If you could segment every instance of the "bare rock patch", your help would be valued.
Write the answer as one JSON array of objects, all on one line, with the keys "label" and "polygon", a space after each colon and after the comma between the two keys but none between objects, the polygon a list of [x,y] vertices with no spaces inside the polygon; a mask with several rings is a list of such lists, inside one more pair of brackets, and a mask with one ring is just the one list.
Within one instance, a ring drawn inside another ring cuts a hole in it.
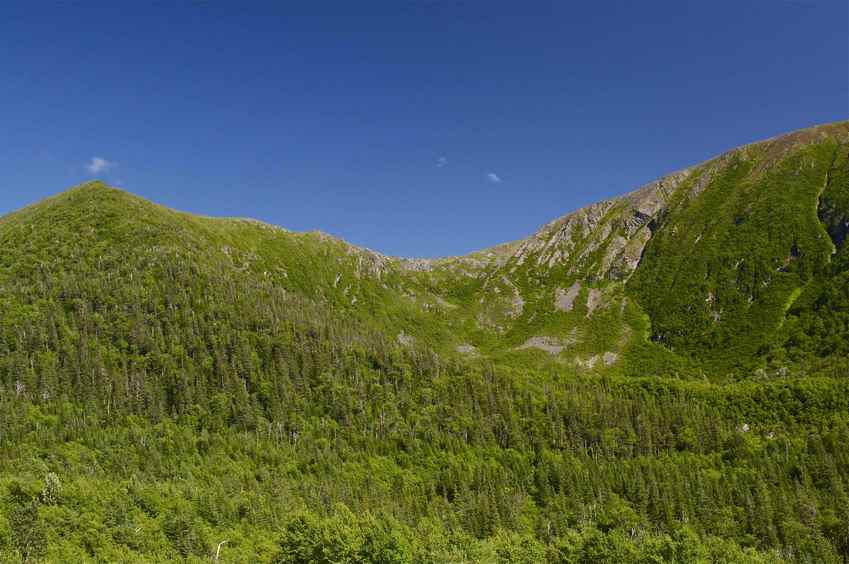
[{"label": "bare rock patch", "polygon": [[588,293],[586,308],[587,306],[587,316],[588,318],[592,317],[593,313],[602,305],[603,299],[602,293],[599,289],[591,288]]},{"label": "bare rock patch", "polygon": [[565,350],[576,341],[574,337],[570,337],[566,339],[559,339],[554,337],[544,336],[535,336],[530,338],[520,346],[515,349],[517,350],[538,349],[546,352],[552,355],[556,355]]},{"label": "bare rock patch", "polygon": [[409,347],[414,345],[415,339],[412,335],[407,334],[402,330],[396,337],[398,343],[403,346],[407,346]]},{"label": "bare rock patch", "polygon": [[618,359],[618,353],[608,351],[603,354],[602,359],[605,366],[610,366],[614,364]]},{"label": "bare rock patch", "polygon": [[555,308],[560,311],[568,312],[573,310],[575,300],[579,295],[581,288],[580,282],[575,282],[566,290],[559,288],[555,288]]}]

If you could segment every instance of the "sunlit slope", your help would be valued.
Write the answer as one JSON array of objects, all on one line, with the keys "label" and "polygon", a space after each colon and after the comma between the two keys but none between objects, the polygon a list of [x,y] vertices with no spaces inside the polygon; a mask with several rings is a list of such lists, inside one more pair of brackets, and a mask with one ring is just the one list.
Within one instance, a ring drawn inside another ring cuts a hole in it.
[{"label": "sunlit slope", "polygon": [[[23,370],[73,382],[105,390],[119,373],[126,389],[132,364],[155,365],[159,374],[172,374],[176,366],[196,369],[200,381],[211,381],[252,355],[258,385],[277,371],[263,354],[236,351],[270,351],[301,332],[318,343],[332,342],[341,350],[405,350],[473,363],[486,359],[521,366],[555,366],[568,371],[721,377],[730,372],[838,369],[847,351],[847,227],[849,127],[846,122],[813,128],[730,151],[720,157],[670,175],[619,198],[601,202],[556,219],[526,239],[462,257],[431,260],[394,259],[319,233],[296,233],[251,220],[207,218],[176,212],[99,183],[89,183],[0,219],[0,321],[3,379],[11,387]],[[94,354],[109,359],[107,372],[87,368]]]},{"label": "sunlit slope", "polygon": [[[253,221],[203,218],[176,212],[93,182],[10,215],[0,220],[0,373],[3,389],[34,397],[62,395],[145,411],[170,411],[189,404],[213,388],[246,402],[270,403],[288,392],[277,387],[283,375],[299,370],[304,362],[320,362],[349,355],[371,362],[401,346],[397,341],[403,327],[429,328],[423,308],[403,296],[402,279],[383,256],[350,246],[323,234],[295,234]],[[294,351],[313,350],[320,359],[300,358]],[[445,338],[432,323],[434,344]]]},{"label": "sunlit slope", "polygon": [[[849,127],[846,122],[813,128],[733,150],[709,161],[665,177],[623,197],[601,202],[557,219],[527,239],[461,258],[409,263],[439,294],[462,303],[468,314],[472,338],[488,351],[541,351],[579,369],[616,366],[626,370],[678,369],[701,364],[720,372],[780,365],[812,354],[821,359],[843,350],[832,345],[821,347],[803,339],[806,311],[823,301],[812,296],[824,285],[840,293],[847,272],[841,257],[845,247]],[[833,295],[825,313],[832,341],[846,341],[845,323],[836,320],[846,308]]]},{"label": "sunlit slope", "polygon": [[553,221],[528,238],[461,257],[421,260],[387,257],[320,233],[295,233],[251,220],[206,218],[171,210],[99,183],[89,183],[0,218],[0,561],[206,562],[221,550],[220,562],[842,562],[847,552],[849,403],[849,184],[847,123],[812,128],[739,149]]}]

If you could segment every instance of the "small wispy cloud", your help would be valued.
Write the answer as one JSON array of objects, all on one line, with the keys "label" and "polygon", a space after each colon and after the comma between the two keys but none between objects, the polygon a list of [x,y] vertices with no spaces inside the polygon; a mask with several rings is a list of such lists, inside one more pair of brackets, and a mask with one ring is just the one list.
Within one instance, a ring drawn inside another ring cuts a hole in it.
[{"label": "small wispy cloud", "polygon": [[94,155],[86,166],[86,169],[92,174],[98,174],[104,172],[109,169],[114,167],[115,163],[108,160],[102,157],[95,156]]},{"label": "small wispy cloud", "polygon": [[447,157],[443,156],[439,156],[436,162],[436,166],[437,168],[441,168],[447,165],[448,161]]},{"label": "small wispy cloud", "polygon": [[488,180],[492,183],[493,183],[497,184],[502,182],[502,179],[494,172],[490,172],[486,175]]}]

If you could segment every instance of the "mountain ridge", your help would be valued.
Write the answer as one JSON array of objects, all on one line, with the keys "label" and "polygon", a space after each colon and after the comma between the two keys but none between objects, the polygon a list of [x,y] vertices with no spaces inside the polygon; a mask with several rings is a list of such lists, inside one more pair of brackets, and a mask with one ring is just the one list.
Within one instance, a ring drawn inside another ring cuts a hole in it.
[{"label": "mountain ridge", "polygon": [[589,208],[603,204],[647,196],[658,185],[670,180],[689,175],[693,170],[758,146],[775,145],[777,150],[773,158],[801,143],[810,143],[817,137],[821,138],[829,136],[848,136],[849,120],[845,120],[815,125],[788,133],[780,134],[732,148],[692,165],[667,173],[632,190],[572,210],[547,222],[534,232],[523,238],[500,243],[461,255],[450,255],[434,257],[422,257],[390,255],[373,248],[353,243],[320,229],[315,229],[304,231],[295,231],[283,226],[254,218],[241,216],[216,216],[183,211],[160,204],[120,187],[109,185],[106,181],[96,180],[87,181],[61,192],[31,203],[0,216],[4,218],[32,207],[47,203],[71,192],[95,189],[107,189],[116,191],[171,211],[189,216],[213,220],[249,222],[297,234],[318,234],[342,242],[347,245],[390,259],[414,263],[429,263],[460,259],[495,251],[506,247],[511,248],[519,246],[544,230],[564,221],[571,216],[585,211]]},{"label": "mountain ridge", "polygon": [[[99,182],[89,182],[0,219],[0,225],[70,202],[83,207],[74,229],[90,230],[90,221],[102,216],[101,225],[127,225],[126,239],[155,237],[160,232],[179,255],[181,236],[215,262],[237,263],[275,286],[330,303],[367,323],[386,324],[407,345],[422,339],[441,350],[492,357],[517,356],[524,362],[565,362],[577,369],[628,364],[628,356],[646,348],[642,335],[683,357],[712,355],[714,340],[722,325],[739,323],[756,306],[759,292],[746,283],[747,306],[739,305],[740,282],[687,283],[700,285],[703,306],[693,311],[692,288],[681,291],[677,314],[666,310],[671,302],[660,289],[643,290],[652,278],[644,272],[634,279],[648,253],[665,240],[674,241],[674,253],[688,248],[697,253],[711,229],[733,241],[732,231],[747,227],[743,219],[758,200],[763,218],[771,215],[769,198],[778,198],[784,188],[757,188],[772,168],[811,149],[833,144],[834,157],[815,157],[826,176],[810,206],[818,209],[840,146],[849,143],[849,121],[816,126],[733,149],[701,163],[664,176],[623,195],[601,201],[555,218],[526,238],[457,257],[410,259],[391,257],[318,231],[299,233],[251,219],[202,216],[173,210]],[[773,320],[762,325],[782,330],[788,313],[809,283],[786,281],[770,299],[784,306],[762,304]],[[840,210],[827,212],[831,227],[823,228],[819,216],[804,220],[797,214],[786,218],[808,233],[811,249],[817,248],[817,230],[843,232]],[[720,228],[711,216],[726,203],[699,203],[721,190],[741,200]],[[798,241],[776,250],[769,260],[795,265]],[[744,183],[720,189],[719,184],[735,167]],[[712,268],[735,275],[724,257]],[[703,264],[706,258],[683,254],[678,260]],[[766,358],[753,343],[744,357]],[[690,320],[663,328],[663,320],[679,317]],[[759,266],[761,279],[769,288],[771,275]],[[698,315],[701,334],[692,332],[694,315]],[[703,233],[689,237],[689,232],[701,222]],[[527,357],[533,350],[543,352],[543,360]],[[757,201],[742,194],[755,190]],[[663,226],[681,216],[670,230]],[[680,243],[682,236],[690,239],[684,248]],[[739,255],[756,252],[748,246]],[[773,242],[787,237],[776,232]],[[603,326],[620,327],[612,333]],[[705,209],[692,215],[696,205]],[[755,230],[745,237],[759,237]],[[394,312],[385,320],[383,311]]]},{"label": "mountain ridge", "polygon": [[0,560],[14,562],[206,562],[434,562],[623,562],[840,563],[849,552],[849,419],[849,121],[754,144],[553,220],[525,240],[418,268],[318,232],[296,233],[251,220],[212,218],[179,212],[92,182],[0,218]]},{"label": "mountain ridge", "polygon": [[778,152],[790,150],[793,145],[800,143],[810,143],[814,138],[832,135],[845,137],[849,136],[846,130],[849,129],[849,120],[823,123],[787,133],[780,134],[729,149],[692,165],[666,173],[657,178],[627,192],[586,205],[554,218],[526,237],[501,243],[462,255],[454,255],[430,258],[420,257],[393,257],[401,260],[414,261],[435,262],[462,258],[480,254],[503,247],[517,246],[549,227],[566,219],[570,216],[585,210],[590,207],[607,202],[612,202],[633,197],[638,197],[649,191],[658,184],[676,177],[687,175],[693,170],[757,146],[767,144],[773,144],[780,147]]}]

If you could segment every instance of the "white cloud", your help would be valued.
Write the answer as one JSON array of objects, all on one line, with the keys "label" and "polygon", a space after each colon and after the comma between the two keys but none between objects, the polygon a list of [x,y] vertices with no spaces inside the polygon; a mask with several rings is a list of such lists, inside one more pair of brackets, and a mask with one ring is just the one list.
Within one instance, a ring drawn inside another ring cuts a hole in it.
[{"label": "white cloud", "polygon": [[116,164],[104,158],[96,156],[94,156],[86,166],[87,170],[92,174],[98,174],[107,170],[114,167]]},{"label": "white cloud", "polygon": [[439,156],[437,160],[436,165],[439,169],[447,165],[448,161],[447,157],[443,156]]},{"label": "white cloud", "polygon": [[502,180],[497,174],[493,172],[489,172],[488,174],[487,172],[487,179],[492,183],[500,183],[503,181]]}]

